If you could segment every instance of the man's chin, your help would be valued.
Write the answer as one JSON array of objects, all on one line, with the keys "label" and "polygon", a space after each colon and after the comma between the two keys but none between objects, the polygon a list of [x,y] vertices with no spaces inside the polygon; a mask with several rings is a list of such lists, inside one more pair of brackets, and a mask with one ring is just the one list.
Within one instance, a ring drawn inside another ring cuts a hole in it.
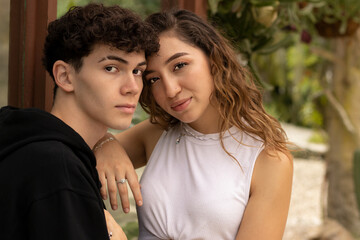
[{"label": "man's chin", "polygon": [[123,121],[123,122],[111,125],[110,128],[116,130],[125,130],[129,128],[131,124],[131,120],[127,121]]}]

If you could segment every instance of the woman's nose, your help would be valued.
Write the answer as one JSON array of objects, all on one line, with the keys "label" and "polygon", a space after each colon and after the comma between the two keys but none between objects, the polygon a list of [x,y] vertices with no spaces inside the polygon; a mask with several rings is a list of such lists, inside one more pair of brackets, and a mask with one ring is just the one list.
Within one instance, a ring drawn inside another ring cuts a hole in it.
[{"label": "woman's nose", "polygon": [[176,96],[181,90],[181,87],[177,79],[167,77],[162,79],[164,84],[165,92],[167,97],[172,98]]}]

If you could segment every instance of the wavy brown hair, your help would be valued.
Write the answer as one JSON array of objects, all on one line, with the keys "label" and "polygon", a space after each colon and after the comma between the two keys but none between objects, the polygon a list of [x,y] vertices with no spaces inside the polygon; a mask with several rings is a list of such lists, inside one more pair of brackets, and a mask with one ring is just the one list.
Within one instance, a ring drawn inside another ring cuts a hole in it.
[{"label": "wavy brown hair", "polygon": [[[245,68],[240,65],[236,53],[227,39],[222,36],[214,27],[190,11],[184,10],[172,10],[174,11],[156,13],[149,16],[145,21],[151,24],[159,35],[164,32],[171,31],[175,33],[177,37],[183,41],[202,50],[207,56],[209,60],[211,73],[214,81],[214,91],[212,95],[218,104],[216,106],[221,117],[221,143],[225,151],[229,154],[226,150],[223,144],[223,133],[232,126],[235,126],[251,136],[256,136],[262,139],[267,150],[277,150],[287,153],[287,141],[286,134],[277,120],[266,113],[262,104],[262,95],[253,80],[251,73]],[[151,84],[144,80],[144,88],[139,102],[146,112],[150,114],[150,122],[159,124],[166,129],[171,128],[180,121],[166,112],[156,103],[151,91]],[[241,138],[236,140],[241,142]]]}]

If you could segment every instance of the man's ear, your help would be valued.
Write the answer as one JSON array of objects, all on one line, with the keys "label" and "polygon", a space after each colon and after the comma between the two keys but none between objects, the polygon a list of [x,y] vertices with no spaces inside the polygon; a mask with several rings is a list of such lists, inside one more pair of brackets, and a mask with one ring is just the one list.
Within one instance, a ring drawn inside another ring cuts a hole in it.
[{"label": "man's ear", "polygon": [[55,82],[59,88],[60,88],[66,92],[71,92],[75,89],[74,88],[72,80],[72,72],[74,71],[73,67],[69,64],[61,60],[58,60],[54,63],[53,68],[53,73]]}]

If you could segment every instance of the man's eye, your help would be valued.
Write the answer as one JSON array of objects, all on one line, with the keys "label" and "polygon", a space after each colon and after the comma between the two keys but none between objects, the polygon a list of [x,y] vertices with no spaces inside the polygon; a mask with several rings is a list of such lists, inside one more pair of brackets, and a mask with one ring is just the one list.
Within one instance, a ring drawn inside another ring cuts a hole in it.
[{"label": "man's eye", "polygon": [[113,66],[109,66],[105,67],[105,70],[109,72],[116,72],[117,70],[117,68]]},{"label": "man's eye", "polygon": [[180,69],[187,65],[187,63],[182,62],[177,64],[176,64],[174,68],[175,71]]},{"label": "man's eye", "polygon": [[133,74],[138,76],[142,76],[143,72],[143,71],[139,69],[135,69],[134,71],[133,69]]}]

